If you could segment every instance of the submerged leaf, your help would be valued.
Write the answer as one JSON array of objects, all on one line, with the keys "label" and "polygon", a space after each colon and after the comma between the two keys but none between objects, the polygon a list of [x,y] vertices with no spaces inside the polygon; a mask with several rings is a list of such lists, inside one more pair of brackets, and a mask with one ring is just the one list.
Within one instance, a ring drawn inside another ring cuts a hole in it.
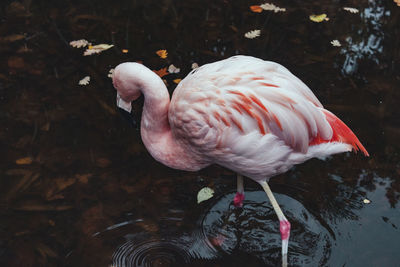
[{"label": "submerged leaf", "polygon": [[163,59],[167,58],[168,52],[167,54],[167,50],[159,50],[157,51],[156,52],[156,53],[159,57]]},{"label": "submerged leaf", "polygon": [[31,157],[24,157],[26,158],[21,158],[16,160],[16,164],[21,165],[27,165],[32,163],[32,161],[33,161]]},{"label": "submerged leaf", "polygon": [[311,21],[318,22],[318,23],[324,21],[328,21],[329,19],[326,14],[314,15],[315,14],[311,15],[310,14],[309,18]]},{"label": "submerged leaf", "polygon": [[197,202],[198,204],[209,199],[213,197],[214,191],[214,190],[208,187],[204,187],[198,192],[197,197]]}]

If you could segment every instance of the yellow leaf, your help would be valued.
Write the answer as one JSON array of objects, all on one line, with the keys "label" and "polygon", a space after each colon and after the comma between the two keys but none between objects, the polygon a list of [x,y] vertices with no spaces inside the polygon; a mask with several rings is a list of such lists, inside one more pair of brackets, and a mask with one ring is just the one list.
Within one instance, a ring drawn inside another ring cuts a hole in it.
[{"label": "yellow leaf", "polygon": [[167,58],[168,52],[167,54],[167,50],[159,50],[157,51],[156,52],[156,53],[159,57],[163,59]]},{"label": "yellow leaf", "polygon": [[128,49],[122,49],[122,53],[128,53],[129,52]]},{"label": "yellow leaf", "polygon": [[372,202],[368,199],[364,199],[363,202],[365,204],[369,204]]},{"label": "yellow leaf", "polygon": [[26,158],[21,158],[16,160],[16,164],[21,165],[27,165],[32,163],[32,158],[28,157],[24,157]]},{"label": "yellow leaf", "polygon": [[257,13],[261,13],[263,9],[259,6],[257,5],[252,5],[254,6],[250,6],[250,10],[253,12]]},{"label": "yellow leaf", "polygon": [[198,193],[197,198],[197,202],[198,204],[209,199],[213,197],[214,193],[214,190],[208,187],[203,187]]},{"label": "yellow leaf", "polygon": [[326,20],[326,21],[329,20],[329,19],[326,14],[314,15],[315,14],[311,15],[310,14],[309,18],[311,21],[318,22],[318,23],[323,21]]},{"label": "yellow leaf", "polygon": [[162,77],[169,74],[166,67],[164,68],[163,68],[159,70],[153,70],[153,72],[155,72],[158,76]]},{"label": "yellow leaf", "polygon": [[174,79],[173,82],[177,84],[179,84],[180,83],[182,79]]}]

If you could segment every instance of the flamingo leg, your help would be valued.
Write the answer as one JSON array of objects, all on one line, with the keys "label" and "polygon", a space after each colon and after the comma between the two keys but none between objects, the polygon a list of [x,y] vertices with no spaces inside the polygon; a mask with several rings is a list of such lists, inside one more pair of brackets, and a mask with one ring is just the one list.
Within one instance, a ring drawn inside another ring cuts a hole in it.
[{"label": "flamingo leg", "polygon": [[263,181],[259,183],[262,186],[268,197],[280,222],[280,230],[282,241],[282,266],[285,267],[287,266],[288,240],[289,240],[290,232],[290,227],[291,229],[290,223],[286,218],[283,213],[272,192],[267,182]]},{"label": "flamingo leg", "polygon": [[235,196],[233,202],[234,200],[234,206],[237,207],[241,207],[243,206],[244,194],[243,177],[242,175],[238,174],[237,175],[237,192]]}]

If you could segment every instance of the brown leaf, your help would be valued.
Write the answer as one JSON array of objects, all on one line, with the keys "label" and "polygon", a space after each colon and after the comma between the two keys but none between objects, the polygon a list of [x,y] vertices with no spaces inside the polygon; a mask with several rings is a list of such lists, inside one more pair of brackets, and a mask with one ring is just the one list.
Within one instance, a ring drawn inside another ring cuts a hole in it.
[{"label": "brown leaf", "polygon": [[50,201],[52,200],[61,199],[65,197],[59,193],[72,185],[76,182],[76,178],[66,178],[68,179],[62,178],[55,178],[57,179],[53,179],[50,187],[47,191],[45,195],[46,199]]},{"label": "brown leaf", "polygon": [[28,202],[18,205],[14,207],[15,210],[28,211],[63,211],[68,210],[73,208],[73,206],[69,205],[59,205],[55,204],[39,203],[32,202],[28,201]]},{"label": "brown leaf", "polygon": [[88,183],[88,179],[93,175],[91,174],[77,174],[76,177],[80,183],[86,184]]},{"label": "brown leaf", "polygon": [[96,162],[97,166],[104,168],[109,166],[111,163],[112,162],[108,159],[106,158],[100,158],[96,159]]},{"label": "brown leaf", "polygon": [[8,58],[8,67],[12,69],[20,69],[24,68],[25,64],[25,63],[23,59],[24,58],[12,56]]},{"label": "brown leaf", "polygon": [[116,109],[114,109],[107,104],[107,103],[102,100],[98,98],[99,99],[96,99],[103,109],[110,113],[110,114],[115,115],[117,114],[115,110]]},{"label": "brown leaf", "polygon": [[40,173],[33,174],[33,172],[29,170],[25,170],[13,169],[6,172],[7,175],[16,175],[18,176],[23,175],[23,177],[18,179],[16,184],[15,182],[12,186],[4,196],[4,198],[8,200],[12,198],[18,193],[24,191],[40,177]]},{"label": "brown leaf", "polygon": [[153,70],[153,72],[154,72],[159,76],[162,78],[163,77],[169,74],[167,70],[167,67],[163,68],[159,70],[155,71],[157,70]]},{"label": "brown leaf", "polygon": [[56,258],[57,256],[56,252],[54,252],[51,248],[46,245],[42,243],[37,243],[36,242],[35,247],[40,254],[45,259],[48,257]]},{"label": "brown leaf", "polygon": [[250,6],[250,10],[253,12],[258,13],[260,13],[264,10],[258,5],[252,5],[254,6]]},{"label": "brown leaf", "polygon": [[40,129],[43,131],[49,131],[50,129],[50,122],[48,122],[44,124]]},{"label": "brown leaf", "polygon": [[23,157],[25,158],[21,158],[16,160],[16,164],[21,165],[28,165],[32,163],[33,161],[31,157]]},{"label": "brown leaf", "polygon": [[13,42],[21,40],[25,38],[25,35],[21,34],[11,34],[13,35],[9,35],[4,37],[0,37],[0,42],[6,43]]},{"label": "brown leaf", "polygon": [[177,84],[179,84],[180,83],[182,79],[174,79],[173,82]]}]

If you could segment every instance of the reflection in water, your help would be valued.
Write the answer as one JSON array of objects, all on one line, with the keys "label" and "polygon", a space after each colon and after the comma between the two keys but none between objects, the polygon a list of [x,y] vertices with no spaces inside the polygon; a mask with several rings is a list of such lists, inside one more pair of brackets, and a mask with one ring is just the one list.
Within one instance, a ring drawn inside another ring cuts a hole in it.
[{"label": "reflection in water", "polygon": [[[229,254],[243,252],[256,256],[263,260],[267,265],[277,265],[280,261],[280,257],[281,241],[279,229],[279,223],[274,212],[263,191],[255,191],[253,192],[246,192],[246,199],[244,203],[243,209],[236,209],[231,204],[234,194],[229,194],[224,196],[207,212],[202,221],[202,229],[215,246],[219,245],[219,250]],[[334,237],[322,224],[313,215],[305,209],[301,203],[287,196],[279,194],[274,194],[292,225],[292,230],[289,245],[289,255],[288,259],[290,264],[299,264],[303,266],[314,266],[326,263],[329,257]]]},{"label": "reflection in water", "polygon": [[383,21],[384,17],[390,15],[390,11],[385,9],[383,5],[383,1],[379,1],[369,0],[369,7],[365,8],[361,14],[361,18],[364,22],[363,24],[359,24],[362,28],[358,29],[356,37],[350,36],[346,38],[347,46],[342,49],[341,52],[346,57],[342,67],[342,71],[344,74],[351,75],[357,72],[360,59],[361,60],[366,58],[379,65],[378,55],[383,52],[383,45],[384,33],[382,29]]},{"label": "reflection in water", "polygon": [[[124,235],[124,242],[114,251],[112,263],[114,267],[147,266],[185,266],[189,263],[222,258],[231,255],[229,261],[234,261],[237,255],[252,255],[260,259],[264,264],[275,265],[280,262],[280,253],[281,245],[278,221],[273,210],[262,191],[246,192],[246,200],[243,209],[234,208],[232,204],[233,193],[225,195],[214,204],[199,221],[198,227],[191,232],[183,233],[173,226],[162,228],[158,232],[150,234],[145,232],[128,233]],[[328,261],[335,238],[325,226],[326,222],[321,223],[297,201],[286,196],[277,194],[277,198],[285,210],[289,219],[292,223],[293,228],[290,241],[289,260],[290,264],[299,264],[303,266],[312,266],[324,264]],[[106,231],[111,231],[143,220],[132,220],[127,222],[108,227]],[[164,220],[161,224],[168,224],[172,223]]]}]

